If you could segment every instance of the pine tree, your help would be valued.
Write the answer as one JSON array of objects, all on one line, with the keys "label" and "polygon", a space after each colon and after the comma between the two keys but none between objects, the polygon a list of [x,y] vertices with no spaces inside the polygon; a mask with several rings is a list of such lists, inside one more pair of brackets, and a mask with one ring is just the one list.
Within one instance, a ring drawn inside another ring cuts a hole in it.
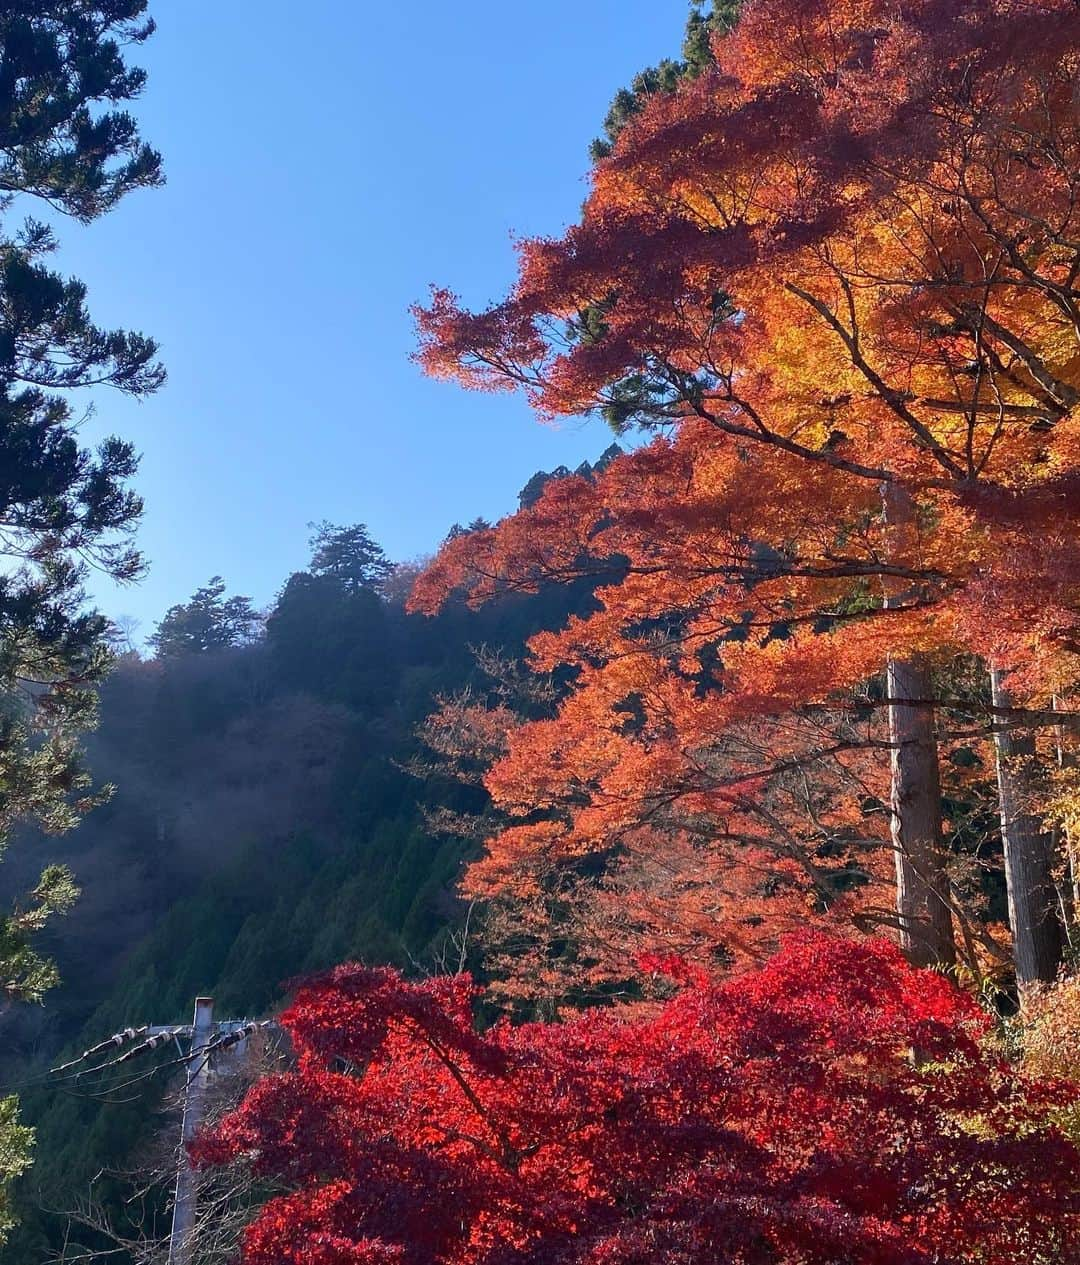
[{"label": "pine tree", "polygon": [[163,658],[225,650],[242,645],[253,639],[261,620],[247,596],[225,596],[226,585],[220,576],[213,576],[208,584],[197,589],[188,602],[171,607],[156,627],[156,631],[148,640],[158,657]]},{"label": "pine tree", "polygon": [[[0,11],[0,848],[17,821],[30,819],[52,832],[70,828],[94,801],[79,759],[78,736],[94,722],[95,690],[110,662],[108,621],[86,607],[81,583],[90,564],[121,582],[136,577],[142,563],[130,540],[143,505],[127,484],[138,463],[131,443],[110,437],[91,452],[78,441],[78,418],[65,392],[107,384],[137,398],[153,392],[165,379],[154,342],[142,334],[99,328],[88,315],[85,285],[50,269],[47,259],[57,245],[53,230],[30,216],[16,218],[20,205],[33,199],[84,224],[99,218],[131,190],[161,183],[160,157],[142,141],[133,116],[116,107],[140,94],[145,73],[126,64],[126,52],[152,34],[146,0],[21,0]],[[7,999],[36,1000],[55,979],[53,969],[36,955],[30,942],[50,914],[64,911],[75,895],[69,874],[51,866],[24,906],[0,918],[0,990]],[[0,1110],[0,1182],[24,1167],[30,1136],[15,1123],[14,1105],[6,1101]]]},{"label": "pine tree", "polygon": [[328,576],[336,580],[349,591],[354,592],[362,588],[375,588],[391,574],[393,566],[380,545],[372,539],[366,526],[361,523],[344,526],[336,526],[327,521],[311,525],[315,529],[310,541],[312,552],[310,571],[314,576]]}]

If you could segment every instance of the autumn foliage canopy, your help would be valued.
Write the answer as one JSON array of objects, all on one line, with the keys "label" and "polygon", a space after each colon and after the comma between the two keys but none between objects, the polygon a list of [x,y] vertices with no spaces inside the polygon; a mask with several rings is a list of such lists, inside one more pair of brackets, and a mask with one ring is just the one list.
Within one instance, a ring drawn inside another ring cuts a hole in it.
[{"label": "autumn foliage canopy", "polygon": [[[749,0],[732,32],[715,34],[712,66],[643,102],[596,165],[581,221],[561,238],[522,243],[518,281],[505,302],[475,314],[442,289],[417,313],[425,368],[481,389],[522,388],[547,416],[601,412],[618,429],[651,429],[650,441],[587,476],[556,479],[520,514],[454,536],[415,584],[417,611],[583,578],[596,585],[592,609],[530,642],[532,665],[554,683],[544,714],[447,706],[433,728],[437,748],[485,755],[495,834],[464,880],[468,896],[511,902],[511,919],[538,952],[517,964],[566,1011],[604,991],[666,999],[479,1031],[472,1013],[479,992],[464,975],[411,984],[392,971],[345,966],[303,987],[283,1020],[299,1052],[297,1071],[265,1080],[198,1150],[204,1163],[241,1159],[285,1187],[248,1230],[246,1265],[1021,1265],[1080,1262],[1080,1155],[1053,1122],[1076,1114],[1068,1085],[1026,1079],[991,1049],[984,1012],[941,974],[913,969],[889,943],[789,929],[819,917],[863,932],[898,928],[904,794],[883,712],[922,708],[1015,725],[1077,689],[1080,671],[1080,7],[1060,0]],[[940,961],[951,968],[954,915],[972,971],[1002,947],[964,908],[960,868],[920,880],[947,908]],[[919,856],[945,868],[937,736],[928,724],[934,818]],[[936,697],[883,698],[898,660]],[[985,665],[993,663],[1028,709],[988,703]]]},{"label": "autumn foliage canopy", "polygon": [[713,918],[730,953],[771,948],[777,927],[828,909],[867,925],[889,926],[887,826],[866,808],[886,799],[883,734],[865,685],[890,660],[976,655],[1009,671],[1013,694],[1036,706],[1075,686],[1080,645],[1080,117],[1074,95],[1080,57],[1080,10],[1069,0],[751,0],[731,33],[714,38],[715,65],[677,89],[652,95],[595,169],[581,221],[560,238],[522,242],[518,282],[504,303],[473,314],[442,289],[417,313],[425,368],[481,389],[524,389],[542,414],[603,413],[615,426],[655,428],[658,436],[592,478],[554,481],[537,504],[493,527],[450,540],[414,590],[414,608],[428,611],[462,590],[474,601],[588,573],[599,581],[597,612],[531,644],[537,667],[574,672],[574,687],[555,719],[515,729],[487,785],[511,820],[468,881],[474,894],[541,888],[552,858],[663,846],[719,848],[731,898],[686,911]]},{"label": "autumn foliage canopy", "polygon": [[644,1012],[597,1010],[561,1024],[498,1025],[479,1035],[471,1017],[477,989],[463,976],[410,984],[391,970],[344,966],[304,986],[283,1019],[300,1055],[297,1071],[264,1080],[197,1150],[203,1163],[247,1157],[256,1171],[287,1186],[246,1232],[245,1265],[526,1265],[530,1263],[821,1265],[1031,1264],[1080,1260],[1080,1154],[1046,1122],[1047,1104],[1060,1100],[1060,1087],[1024,1082],[979,1043],[987,1023],[979,1009],[941,976],[910,969],[892,946],[811,936],[789,942],[764,970],[718,985],[672,961],[648,964],[675,974],[680,991],[665,1006]]},{"label": "autumn foliage canopy", "polygon": [[[540,410],[553,416],[603,410],[613,422],[672,426],[672,438],[639,455],[616,477],[639,484],[631,519],[603,551],[625,544],[637,575],[621,619],[609,614],[563,646],[585,654],[638,612],[692,611],[691,635],[731,622],[736,597],[722,581],[742,577],[750,544],[774,547],[776,580],[761,599],[787,603],[797,623],[834,606],[856,580],[910,593],[885,620],[853,620],[829,651],[837,680],[853,679],[884,646],[964,645],[986,655],[1044,665],[1055,649],[1077,649],[1077,540],[1080,373],[1077,206],[1080,126],[1075,100],[1080,14],[1070,0],[914,0],[899,4],[844,0],[757,0],[746,5],[734,32],[715,40],[716,67],[672,93],[658,93],[624,129],[611,156],[598,164],[581,222],[560,239],[523,242],[518,283],[507,300],[484,313],[469,313],[443,290],[418,315],[425,368],[482,388],[524,387]],[[592,504],[548,507],[573,523],[485,538],[455,540],[418,590],[416,604],[426,609],[457,582],[483,597],[486,586],[564,570],[602,522],[615,490]],[[879,508],[882,486],[919,507],[918,528],[890,536]],[[809,654],[798,644],[766,655],[765,671]],[[815,661],[806,692],[824,685]]]}]

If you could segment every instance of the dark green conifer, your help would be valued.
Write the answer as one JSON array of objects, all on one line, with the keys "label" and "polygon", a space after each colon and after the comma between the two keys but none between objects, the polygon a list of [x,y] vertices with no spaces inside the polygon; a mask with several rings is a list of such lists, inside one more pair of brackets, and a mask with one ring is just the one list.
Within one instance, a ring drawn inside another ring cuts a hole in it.
[{"label": "dark green conifer", "polygon": [[[13,0],[0,6],[0,848],[17,820],[32,820],[53,832],[69,828],[93,801],[79,758],[78,735],[94,722],[95,690],[110,662],[107,620],[86,608],[81,584],[90,565],[122,581],[137,576],[142,564],[130,541],[142,502],[126,485],[138,462],[130,443],[110,437],[93,452],[80,445],[77,416],[65,392],[107,384],[136,397],[151,393],[164,381],[154,342],[138,333],[105,330],[92,323],[83,284],[47,266],[56,243],[53,231],[21,209],[36,200],[54,212],[91,223],[131,190],[161,183],[160,158],[140,137],[136,121],[122,107],[142,90],[145,73],[126,64],[127,51],[152,34],[144,0]],[[75,894],[69,874],[52,866],[22,907],[0,917],[0,994],[7,999],[36,1000],[53,981],[54,970],[34,953],[31,940],[49,915],[66,909]],[[24,1167],[30,1137],[16,1125],[13,1103],[0,1102],[0,1184]],[[0,1203],[0,1233],[7,1207]]]},{"label": "dark green conifer", "polygon": [[683,79],[696,77],[712,64],[711,40],[713,35],[730,29],[736,22],[741,0],[714,0],[706,7],[698,0],[692,0],[680,60],[664,59],[657,66],[647,68],[634,77],[629,87],[617,91],[604,121],[604,135],[591,143],[590,156],[597,161],[609,155],[619,134],[625,126],[642,108],[649,97],[659,92],[673,92]]},{"label": "dark green conifer", "polygon": [[197,589],[189,601],[170,608],[159,623],[155,632],[148,640],[159,659],[224,650],[246,644],[254,638],[262,620],[247,597],[238,595],[225,597],[226,585],[220,576],[213,576],[208,584]]},{"label": "dark green conifer", "polygon": [[364,588],[376,588],[393,572],[393,566],[380,545],[372,539],[366,526],[360,523],[340,527],[325,521],[309,525],[315,530],[309,542],[312,549],[312,557],[309,569],[312,575],[330,577],[351,592]]}]

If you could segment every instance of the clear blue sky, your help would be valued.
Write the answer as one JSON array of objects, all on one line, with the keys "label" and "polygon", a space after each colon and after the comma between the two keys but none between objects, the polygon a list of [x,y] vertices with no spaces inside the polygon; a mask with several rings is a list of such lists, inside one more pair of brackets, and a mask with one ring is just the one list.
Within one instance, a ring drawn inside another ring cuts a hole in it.
[{"label": "clear blue sky", "polygon": [[486,0],[379,5],[347,0],[156,0],[158,32],[139,58],[151,75],[138,109],[147,137],[165,153],[168,187],[135,195],[87,230],[64,223],[60,266],[86,279],[97,322],[139,328],[161,340],[171,379],[162,393],[139,405],[102,392],[86,436],[115,431],[133,439],[144,455],[138,486],[148,503],[140,539],[153,569],[133,590],[99,582],[94,597],[108,614],[137,616],[145,635],[165,610],[215,573],[263,606],[305,558],[308,521],[365,522],[395,560],[430,552],[454,521],[505,513],[532,472],[596,456],[611,439],[600,422],[548,429],[512,397],[479,395],[423,379],[409,358],[414,338],[407,309],[434,282],[450,285],[475,305],[501,296],[514,274],[511,235],[554,232],[574,219],[584,195],[587,151],[614,92],[644,66],[678,51],[686,9],[682,0],[552,0],[514,5]]}]

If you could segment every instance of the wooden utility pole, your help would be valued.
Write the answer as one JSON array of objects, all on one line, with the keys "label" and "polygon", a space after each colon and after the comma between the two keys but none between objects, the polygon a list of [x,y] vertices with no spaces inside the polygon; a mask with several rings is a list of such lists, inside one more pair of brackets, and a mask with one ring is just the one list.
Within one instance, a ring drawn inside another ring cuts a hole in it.
[{"label": "wooden utility pole", "polygon": [[214,1035],[212,998],[198,997],[195,1002],[190,1052],[191,1057],[188,1063],[182,1121],[181,1140],[168,1263],[172,1265],[189,1265],[192,1258],[193,1236],[197,1197],[195,1175],[188,1153],[188,1143],[194,1138],[202,1123],[209,1075],[210,1054],[207,1050]]},{"label": "wooden utility pole", "polygon": [[[180,1064],[187,1066],[172,1224],[167,1265],[191,1265],[196,1244],[197,1181],[195,1172],[189,1160],[188,1145],[200,1130],[205,1116],[211,1061],[227,1055],[244,1057],[249,1039],[257,1032],[279,1030],[274,1020],[237,1019],[213,1022],[213,998],[197,997],[192,1025],[145,1025],[129,1027],[86,1050],[77,1057],[49,1071],[55,1075],[69,1073],[68,1079],[78,1080],[81,1076],[98,1074],[157,1050],[169,1042],[190,1041],[187,1052],[155,1070],[160,1070]],[[105,1062],[82,1070],[83,1064],[120,1050]]]}]

